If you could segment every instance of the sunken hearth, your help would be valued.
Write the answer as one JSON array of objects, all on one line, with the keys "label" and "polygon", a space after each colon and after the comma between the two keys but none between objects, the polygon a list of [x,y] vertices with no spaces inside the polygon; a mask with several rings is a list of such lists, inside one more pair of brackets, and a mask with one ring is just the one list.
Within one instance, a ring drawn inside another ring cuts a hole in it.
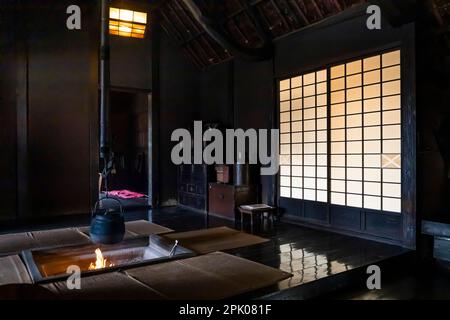
[{"label": "sunken hearth", "polygon": [[119,244],[111,245],[101,245],[91,244],[85,245],[57,247],[44,249],[28,250],[22,252],[23,259],[34,283],[43,283],[66,279],[71,275],[74,269],[79,268],[82,275],[101,273],[134,267],[195,256],[194,252],[179,245],[177,241],[174,242],[155,235],[147,237],[142,237],[125,240]]}]

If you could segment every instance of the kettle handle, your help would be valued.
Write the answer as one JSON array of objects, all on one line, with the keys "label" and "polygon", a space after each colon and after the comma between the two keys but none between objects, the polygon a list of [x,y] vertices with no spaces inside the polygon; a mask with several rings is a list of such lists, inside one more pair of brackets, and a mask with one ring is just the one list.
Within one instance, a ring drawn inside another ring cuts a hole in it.
[{"label": "kettle handle", "polygon": [[[96,214],[98,207],[99,203],[104,200],[107,199],[116,201],[119,205],[121,215],[123,215],[124,211],[123,210],[123,206],[120,200],[113,198],[105,198],[103,199],[99,199],[95,204],[93,209],[91,213],[91,216],[92,218],[96,216],[98,214]],[[109,213],[107,212],[104,214],[106,215]]]}]

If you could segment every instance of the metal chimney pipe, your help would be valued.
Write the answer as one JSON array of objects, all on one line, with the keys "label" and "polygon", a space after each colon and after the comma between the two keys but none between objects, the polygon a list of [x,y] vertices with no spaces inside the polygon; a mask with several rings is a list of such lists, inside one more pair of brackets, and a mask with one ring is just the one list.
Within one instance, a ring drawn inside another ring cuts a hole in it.
[{"label": "metal chimney pipe", "polygon": [[101,0],[101,34],[100,63],[100,137],[100,158],[106,160],[106,164],[109,159],[110,150],[109,139],[109,123],[110,91],[110,54],[109,31],[109,0]]}]

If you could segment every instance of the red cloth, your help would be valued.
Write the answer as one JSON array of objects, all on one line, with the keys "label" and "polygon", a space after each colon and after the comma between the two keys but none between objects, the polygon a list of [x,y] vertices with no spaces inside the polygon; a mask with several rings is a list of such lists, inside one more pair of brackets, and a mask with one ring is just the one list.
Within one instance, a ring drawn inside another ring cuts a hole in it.
[{"label": "red cloth", "polygon": [[134,199],[146,197],[146,195],[144,194],[139,193],[127,190],[118,190],[114,191],[109,191],[107,194],[108,196],[112,196],[124,199]]}]

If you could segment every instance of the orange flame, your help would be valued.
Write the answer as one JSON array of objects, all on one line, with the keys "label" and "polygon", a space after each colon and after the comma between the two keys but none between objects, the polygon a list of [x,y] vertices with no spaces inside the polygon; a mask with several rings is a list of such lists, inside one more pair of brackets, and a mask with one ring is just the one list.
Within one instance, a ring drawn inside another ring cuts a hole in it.
[{"label": "orange flame", "polygon": [[91,263],[88,269],[89,270],[96,270],[114,266],[115,265],[111,263],[110,262],[108,266],[108,262],[107,259],[104,259],[102,252],[98,247],[95,251],[96,256],[96,260],[95,264],[93,263]]}]

